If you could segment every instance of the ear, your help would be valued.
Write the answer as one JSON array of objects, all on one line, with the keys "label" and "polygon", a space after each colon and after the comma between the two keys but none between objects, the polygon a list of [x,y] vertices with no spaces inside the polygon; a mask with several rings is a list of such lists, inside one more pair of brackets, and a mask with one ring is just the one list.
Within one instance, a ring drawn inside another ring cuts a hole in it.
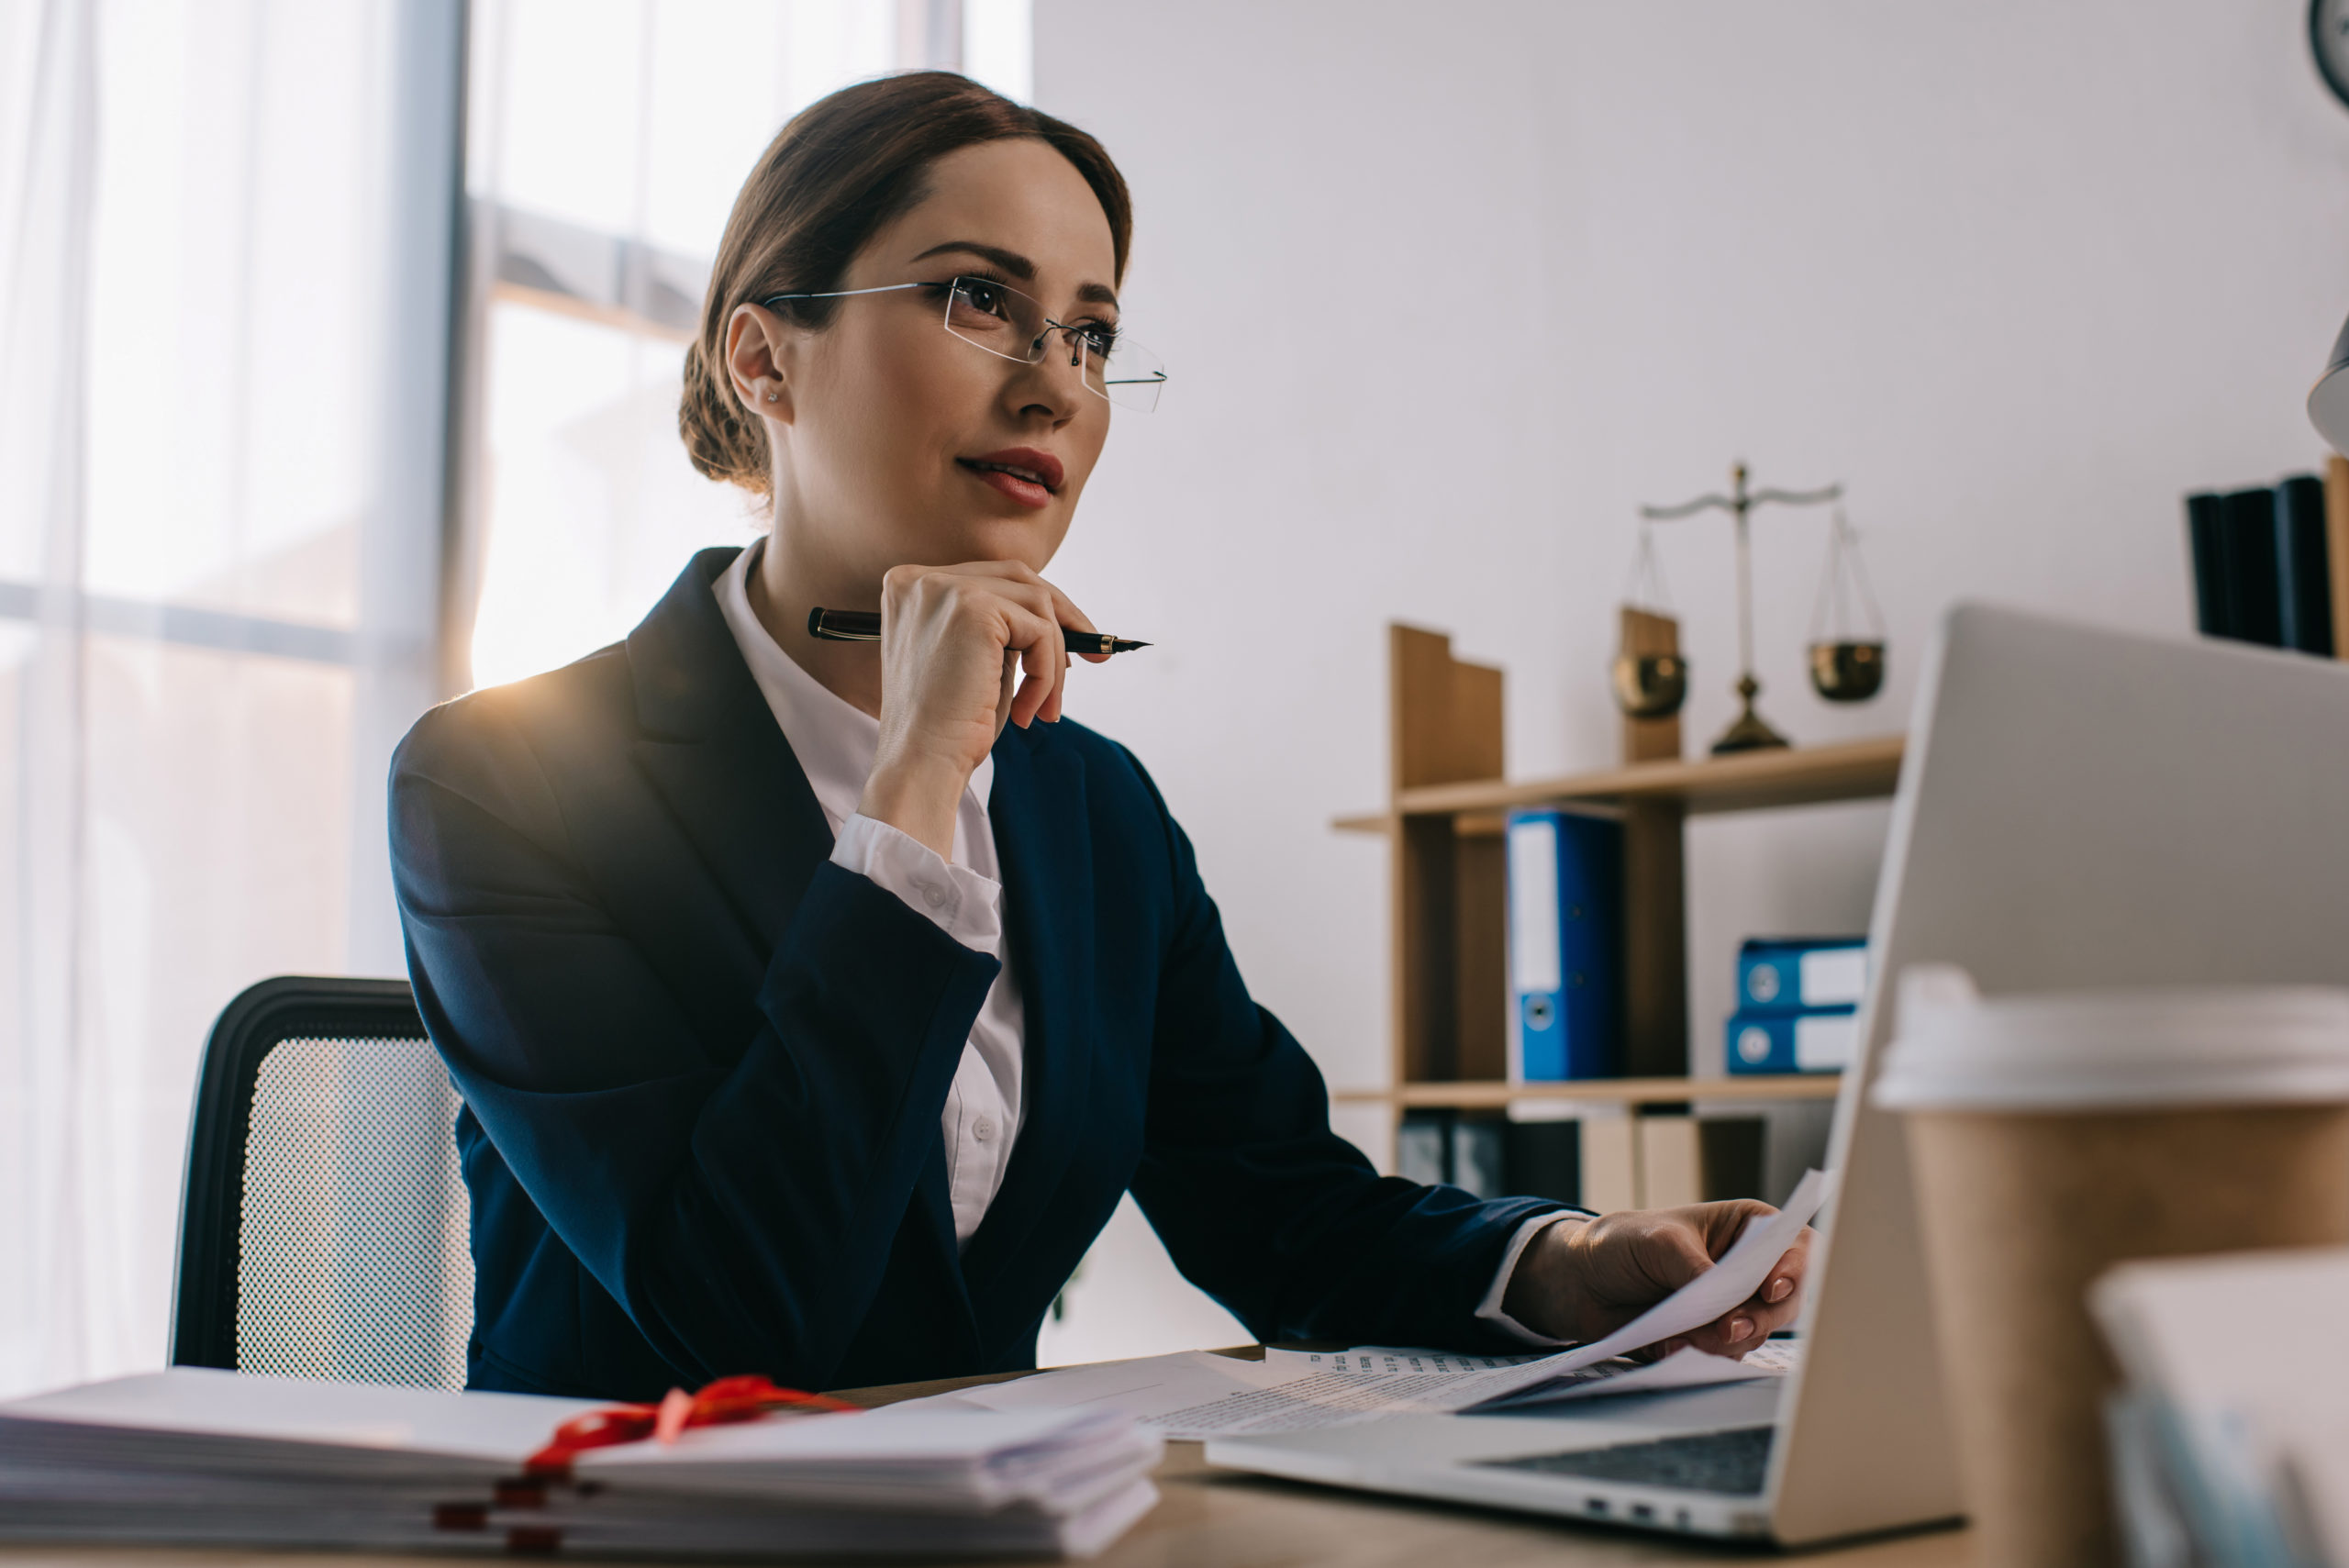
[{"label": "ear", "polygon": [[736,397],[751,417],[792,422],[793,396],[790,372],[802,332],[763,306],[746,303],[736,307],[727,325],[726,365]]}]

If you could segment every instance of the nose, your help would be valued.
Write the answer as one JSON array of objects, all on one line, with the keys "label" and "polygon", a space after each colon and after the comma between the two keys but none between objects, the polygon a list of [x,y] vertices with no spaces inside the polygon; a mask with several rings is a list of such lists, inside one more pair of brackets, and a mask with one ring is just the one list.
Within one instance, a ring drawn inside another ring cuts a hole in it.
[{"label": "nose", "polygon": [[[1082,341],[1074,331],[1050,326],[1033,341],[1032,357],[1012,378],[1022,412],[1036,408],[1049,415],[1056,425],[1068,422],[1093,395],[1085,379],[1086,370]],[[1065,340],[1069,350],[1064,368],[1051,341],[1056,334]]]}]

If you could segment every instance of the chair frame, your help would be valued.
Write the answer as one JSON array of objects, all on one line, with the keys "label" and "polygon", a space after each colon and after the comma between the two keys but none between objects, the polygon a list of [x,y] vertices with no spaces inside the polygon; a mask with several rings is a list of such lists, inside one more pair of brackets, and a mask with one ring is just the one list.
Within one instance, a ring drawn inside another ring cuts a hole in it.
[{"label": "chair frame", "polygon": [[207,1040],[194,1098],[177,1248],[170,1364],[236,1370],[239,1242],[243,1186],[252,1098],[262,1061],[276,1045],[290,1039],[429,1039],[407,981],[282,975],[253,984],[232,1000],[217,1018]]}]

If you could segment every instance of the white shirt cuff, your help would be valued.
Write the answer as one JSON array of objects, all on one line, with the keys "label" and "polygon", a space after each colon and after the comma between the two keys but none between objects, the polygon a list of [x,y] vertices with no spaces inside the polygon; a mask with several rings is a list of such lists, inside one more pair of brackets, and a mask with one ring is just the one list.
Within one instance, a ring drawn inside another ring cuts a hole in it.
[{"label": "white shirt cuff", "polygon": [[1540,1232],[1563,1220],[1586,1220],[1595,1217],[1584,1213],[1568,1211],[1542,1214],[1522,1222],[1513,1236],[1490,1287],[1475,1315],[1477,1320],[1490,1325],[1529,1345],[1550,1348],[1562,1347],[1570,1343],[1531,1331],[1502,1309],[1502,1304],[1516,1268],[1527,1247]]},{"label": "white shirt cuff", "polygon": [[831,858],[833,863],[868,879],[927,917],[960,943],[981,952],[995,953],[1001,940],[1000,884],[967,868],[952,864],[898,828],[857,813],[843,821]]}]

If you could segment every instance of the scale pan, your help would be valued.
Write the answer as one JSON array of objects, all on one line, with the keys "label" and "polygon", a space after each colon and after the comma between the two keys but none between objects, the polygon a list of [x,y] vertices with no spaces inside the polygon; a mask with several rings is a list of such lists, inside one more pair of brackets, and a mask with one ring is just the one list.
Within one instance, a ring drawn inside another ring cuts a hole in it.
[{"label": "scale pan", "polygon": [[1632,718],[1652,719],[1671,716],[1680,709],[1687,693],[1687,663],[1677,653],[1638,655],[1626,653],[1616,656],[1612,665],[1613,691],[1620,710]]},{"label": "scale pan", "polygon": [[1809,649],[1811,684],[1821,697],[1835,703],[1859,703],[1876,696],[1882,687],[1886,661],[1886,644],[1880,640],[1842,640],[1814,643]]}]

